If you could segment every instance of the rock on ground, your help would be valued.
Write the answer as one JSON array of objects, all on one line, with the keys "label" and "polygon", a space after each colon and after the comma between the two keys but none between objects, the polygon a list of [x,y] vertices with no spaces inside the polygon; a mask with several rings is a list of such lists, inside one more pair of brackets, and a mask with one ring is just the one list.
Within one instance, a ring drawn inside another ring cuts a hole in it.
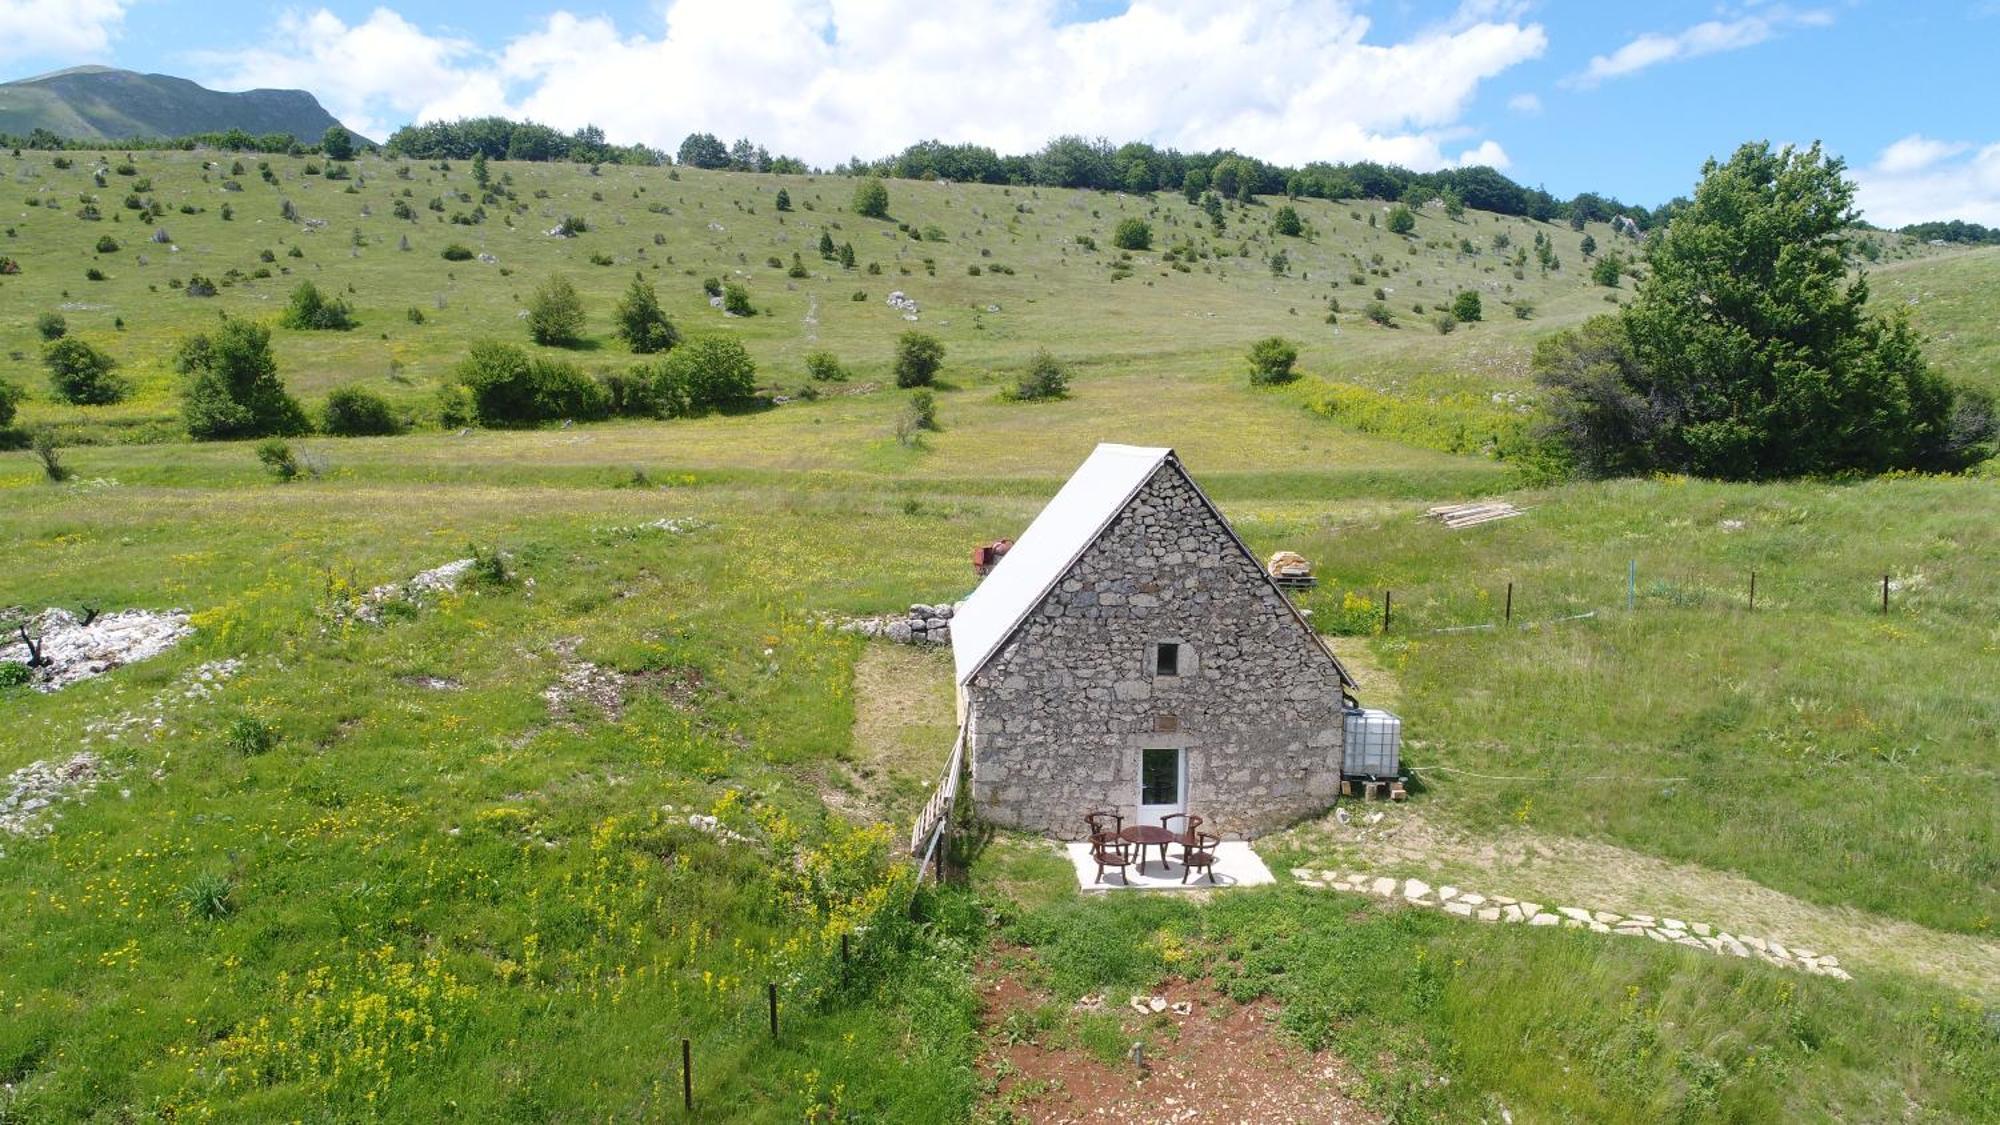
[{"label": "rock on ground", "polygon": [[95,753],[81,752],[62,762],[47,760],[37,761],[12,772],[0,785],[0,835],[18,837],[40,837],[52,829],[51,821],[59,814],[54,806],[83,795],[109,776],[102,760]]},{"label": "rock on ground", "polygon": [[[52,692],[74,683],[100,675],[122,665],[148,659],[169,649],[193,632],[187,611],[164,611],[128,610],[98,615],[87,625],[69,611],[51,607],[27,622],[29,634],[37,639],[44,664],[34,668],[32,685],[37,691]],[[0,644],[0,663],[28,663],[30,651],[16,633],[10,643]]]}]

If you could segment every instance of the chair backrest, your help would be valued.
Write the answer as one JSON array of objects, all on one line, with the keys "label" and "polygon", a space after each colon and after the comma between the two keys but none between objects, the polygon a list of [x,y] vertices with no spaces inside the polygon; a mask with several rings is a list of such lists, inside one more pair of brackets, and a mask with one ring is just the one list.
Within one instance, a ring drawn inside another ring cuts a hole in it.
[{"label": "chair backrest", "polygon": [[[1122,815],[1109,811],[1093,811],[1085,814],[1084,818],[1093,838],[1107,832],[1115,833],[1122,828]],[[1105,826],[1108,821],[1111,827],[1107,829]]]},{"label": "chair backrest", "polygon": [[1092,852],[1099,857],[1111,856],[1123,859],[1129,856],[1130,844],[1124,840],[1115,832],[1099,832],[1091,837]]},{"label": "chair backrest", "polygon": [[1187,813],[1172,813],[1161,816],[1159,820],[1159,826],[1171,832],[1177,837],[1185,836],[1192,828],[1199,825],[1200,819],[1196,817],[1191,819]]},{"label": "chair backrest", "polygon": [[1196,842],[1196,850],[1212,853],[1222,841],[1220,836],[1213,833],[1196,831],[1194,835]]}]

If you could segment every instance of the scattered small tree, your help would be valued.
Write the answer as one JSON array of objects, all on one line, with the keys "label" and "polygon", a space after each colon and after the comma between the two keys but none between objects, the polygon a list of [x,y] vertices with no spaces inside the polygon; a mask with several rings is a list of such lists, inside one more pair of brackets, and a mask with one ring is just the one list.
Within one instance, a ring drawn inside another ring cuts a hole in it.
[{"label": "scattered small tree", "polygon": [[893,366],[898,387],[907,388],[931,385],[942,364],[945,352],[943,344],[933,336],[914,330],[907,330],[898,338]]},{"label": "scattered small tree", "polygon": [[112,373],[118,364],[112,357],[84,341],[74,337],[63,337],[50,342],[45,349],[43,359],[53,391],[62,401],[77,405],[106,405],[121,401],[130,390],[130,384]]},{"label": "scattered small tree", "polygon": [[321,152],[331,160],[345,162],[354,158],[355,148],[352,136],[342,125],[334,124],[326,129],[321,140]]},{"label": "scattered small tree", "polygon": [[1067,397],[1071,373],[1070,369],[1045,348],[1038,349],[1008,397],[1018,401],[1042,401]]},{"label": "scattered small tree", "polygon": [[895,426],[895,435],[899,444],[909,448],[923,445],[923,434],[938,431],[934,393],[927,389],[916,389],[908,398],[899,412]]},{"label": "scattered small tree", "polygon": [[7,444],[9,440],[4,433],[7,427],[11,426],[16,416],[18,404],[22,396],[22,390],[10,382],[0,379],[0,444]]},{"label": "scattered small tree", "polygon": [[1468,322],[1476,322],[1482,320],[1483,314],[1481,295],[1475,290],[1468,289],[1462,291],[1454,298],[1451,310],[1452,315],[1459,321]]},{"label": "scattered small tree", "polygon": [[294,330],[347,330],[355,325],[350,308],[342,299],[325,297],[311,281],[302,281],[293,291],[280,319],[281,326]]},{"label": "scattered small tree", "polygon": [[379,395],[360,387],[349,386],[336,389],[330,393],[322,411],[321,431],[334,436],[387,436],[399,432],[401,427],[388,402]]},{"label": "scattered small tree", "polygon": [[62,462],[60,448],[55,431],[47,426],[36,429],[31,439],[31,450],[41,465],[46,480],[51,483],[61,483],[73,477],[73,472]]},{"label": "scattered small tree", "polygon": [[1292,237],[1300,236],[1303,232],[1303,223],[1299,214],[1293,206],[1286,204],[1278,208],[1273,218],[1273,230],[1278,235]]},{"label": "scattered small tree", "polygon": [[1623,266],[1620,256],[1614,252],[1597,259],[1592,266],[1591,275],[1593,282],[1601,286],[1613,288],[1619,287]]},{"label": "scattered small tree", "polygon": [[585,313],[580,296],[571,282],[558,273],[550,277],[539,287],[530,303],[528,321],[529,334],[534,342],[547,346],[570,347],[581,342],[585,323]]},{"label": "scattered small tree", "polygon": [[1296,378],[1294,366],[1298,357],[1297,345],[1282,337],[1272,336],[1258,340],[1252,345],[1247,354],[1251,382],[1256,385],[1266,385],[1284,383]]},{"label": "scattered small tree", "polygon": [[[469,261],[475,256],[474,251],[461,243],[453,242],[444,247],[441,253],[441,257],[448,261]],[[409,248],[407,236],[404,236],[401,246],[405,249]]]},{"label": "scattered small tree", "polygon": [[243,319],[226,319],[213,336],[197,335],[184,340],[176,351],[175,366],[188,379],[183,390],[183,416],[191,436],[198,440],[222,440],[270,436],[292,436],[310,429],[304,410],[286,391],[270,348],[270,329]]},{"label": "scattered small tree", "polygon": [[781,187],[775,195],[774,204],[775,210],[779,212],[788,212],[792,210],[791,200],[788,191]]},{"label": "scattered small tree", "polygon": [[635,277],[613,311],[617,334],[635,354],[650,354],[669,350],[678,342],[679,333],[660,306],[654,286],[641,274],[635,272]]},{"label": "scattered small tree", "polygon": [[880,178],[869,177],[862,180],[855,190],[853,201],[853,208],[856,213],[865,217],[881,219],[886,218],[889,212],[889,195],[886,187]]},{"label": "scattered small tree", "polygon": [[1146,250],[1150,248],[1152,233],[1150,226],[1146,221],[1135,217],[1129,217],[1120,221],[1114,229],[1112,240],[1114,247],[1126,250]]},{"label": "scattered small tree", "polygon": [[748,295],[747,288],[740,284],[732,281],[725,284],[723,290],[723,310],[728,314],[740,317],[755,316],[755,310]]},{"label": "scattered small tree", "polygon": [[1588,258],[1596,252],[1597,246],[1594,237],[1586,233],[1580,242],[1579,246],[1581,254],[1585,257]]},{"label": "scattered small tree", "polygon": [[67,320],[58,312],[46,312],[37,316],[35,324],[37,333],[43,341],[52,341],[67,335]]},{"label": "scattered small tree", "polygon": [[1407,204],[1398,204],[1390,213],[1387,223],[1387,228],[1392,234],[1401,235],[1408,235],[1416,228],[1415,214]]},{"label": "scattered small tree", "polygon": [[255,451],[258,460],[268,471],[282,483],[287,483],[297,478],[301,471],[299,462],[288,442],[278,438],[269,438],[258,444]]}]

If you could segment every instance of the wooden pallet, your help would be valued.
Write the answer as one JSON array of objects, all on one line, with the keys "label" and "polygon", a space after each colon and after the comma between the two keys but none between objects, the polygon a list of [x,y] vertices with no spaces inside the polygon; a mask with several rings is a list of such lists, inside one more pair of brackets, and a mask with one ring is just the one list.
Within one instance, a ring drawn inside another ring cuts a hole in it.
[{"label": "wooden pallet", "polygon": [[1272,581],[1281,588],[1302,590],[1315,588],[1318,580],[1312,575],[1272,575]]}]

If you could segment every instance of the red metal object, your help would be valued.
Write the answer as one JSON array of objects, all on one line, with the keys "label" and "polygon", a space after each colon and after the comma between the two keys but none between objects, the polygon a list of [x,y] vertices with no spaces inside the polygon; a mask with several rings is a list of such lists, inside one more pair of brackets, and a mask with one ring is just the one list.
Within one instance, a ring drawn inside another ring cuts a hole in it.
[{"label": "red metal object", "polygon": [[973,569],[978,576],[984,577],[993,569],[1012,546],[1012,540],[1002,539],[991,543],[975,547],[971,552]]}]

